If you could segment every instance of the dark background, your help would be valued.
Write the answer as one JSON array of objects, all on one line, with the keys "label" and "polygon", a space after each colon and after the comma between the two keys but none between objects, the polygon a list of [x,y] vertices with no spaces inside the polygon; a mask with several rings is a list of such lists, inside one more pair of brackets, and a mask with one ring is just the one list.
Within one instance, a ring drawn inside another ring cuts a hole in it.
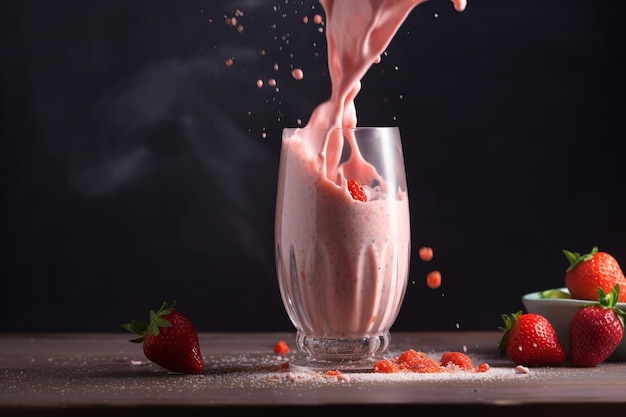
[{"label": "dark background", "polygon": [[[2,303],[0,331],[121,331],[120,324],[134,318],[146,321],[148,310],[174,298],[200,331],[292,331],[278,292],[273,255],[273,217],[281,128],[306,123],[314,106],[329,97],[324,35],[301,17],[323,11],[317,2],[252,1],[60,0],[1,0],[2,59],[1,170]],[[380,63],[369,71],[356,102],[360,125],[398,125],[402,133],[411,202],[413,252],[410,283],[402,310],[393,330],[496,330],[502,323],[500,315],[522,309],[521,296],[528,292],[563,286],[566,261],[561,249],[586,252],[596,245],[626,264],[626,209],[623,141],[625,134],[623,19],[612,3],[569,0],[470,0],[465,12],[456,12],[448,0],[432,0],[414,9]],[[444,284],[437,290],[428,290],[424,278],[431,269],[441,270]],[[418,260],[419,246],[433,246],[436,258],[428,264]],[[224,22],[240,8],[243,33]],[[256,87],[256,79],[277,78],[279,90]],[[290,75],[290,65],[303,67],[306,78],[296,82]]]}]

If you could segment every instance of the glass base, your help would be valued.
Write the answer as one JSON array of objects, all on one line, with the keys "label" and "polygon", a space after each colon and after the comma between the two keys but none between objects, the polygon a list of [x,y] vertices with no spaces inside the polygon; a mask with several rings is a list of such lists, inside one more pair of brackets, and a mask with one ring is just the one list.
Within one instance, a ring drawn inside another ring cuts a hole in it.
[{"label": "glass base", "polygon": [[389,332],[370,336],[350,338],[320,338],[310,337],[298,332],[296,339],[299,350],[305,355],[289,362],[293,370],[320,371],[336,370],[344,372],[371,372],[375,363],[381,359],[382,353],[386,351],[390,343],[390,336]]},{"label": "glass base", "polygon": [[312,357],[302,356],[289,361],[290,370],[297,371],[319,372],[334,371],[339,371],[343,373],[372,373],[375,363],[383,357],[370,357],[359,359],[340,359],[340,358],[329,360],[320,359]]}]

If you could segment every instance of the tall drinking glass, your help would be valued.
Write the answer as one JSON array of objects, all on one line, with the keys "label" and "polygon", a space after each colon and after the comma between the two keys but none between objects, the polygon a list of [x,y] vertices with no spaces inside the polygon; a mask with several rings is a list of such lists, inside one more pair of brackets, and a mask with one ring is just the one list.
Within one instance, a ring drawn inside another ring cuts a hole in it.
[{"label": "tall drinking glass", "polygon": [[390,329],[397,317],[406,289],[408,278],[410,251],[410,226],[409,203],[400,134],[398,127],[369,127],[322,129],[305,127],[283,129],[278,182],[275,227],[275,251],[279,286],[283,303],[297,332],[296,337],[301,356],[290,363],[293,368],[319,371],[334,369],[345,371],[370,371],[390,344]]}]

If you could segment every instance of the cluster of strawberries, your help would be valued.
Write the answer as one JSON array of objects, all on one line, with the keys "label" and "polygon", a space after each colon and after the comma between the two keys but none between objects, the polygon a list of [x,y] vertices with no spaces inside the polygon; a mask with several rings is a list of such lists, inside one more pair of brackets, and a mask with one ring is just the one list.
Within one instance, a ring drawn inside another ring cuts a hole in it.
[{"label": "cluster of strawberries", "polygon": [[[569,360],[572,365],[580,367],[593,367],[605,361],[617,348],[623,337],[625,312],[616,306],[618,300],[626,300],[626,279],[619,264],[613,256],[594,247],[591,252],[582,255],[567,250],[563,251],[570,264],[565,273],[565,282],[571,297],[575,299],[590,300],[590,303],[581,308],[571,320],[569,330]],[[551,323],[543,315],[518,312],[508,315],[502,315],[505,325],[498,345],[502,353],[508,354],[509,358],[517,364],[529,366],[561,366],[568,360],[568,356]]]},{"label": "cluster of strawberries", "polygon": [[[571,298],[590,300],[588,304],[578,311],[570,323],[568,356],[551,323],[543,316],[519,311],[510,315],[502,314],[505,325],[498,345],[502,353],[506,353],[517,365],[534,366],[562,366],[568,359],[574,366],[591,367],[600,364],[613,353],[623,338],[626,313],[615,305],[620,300],[626,300],[626,279],[617,261],[609,254],[594,247],[591,252],[583,255],[565,250],[563,251],[570,264],[565,274],[565,281]],[[142,343],[145,356],[153,362],[173,372],[200,374],[203,370],[203,362],[196,330],[190,320],[175,308],[176,302],[170,304],[164,302],[158,311],[150,311],[150,322],[145,323],[134,320],[121,326],[139,337],[130,341]],[[459,352],[448,352],[437,362],[418,352],[410,350],[395,358],[377,363],[373,372],[386,373],[410,370],[414,372],[443,372],[452,365],[461,369],[483,372],[489,368],[486,363],[474,368],[468,356]],[[273,348],[276,354],[283,355],[289,353],[289,348],[282,340]],[[360,194],[358,184],[352,184],[353,193]]]}]

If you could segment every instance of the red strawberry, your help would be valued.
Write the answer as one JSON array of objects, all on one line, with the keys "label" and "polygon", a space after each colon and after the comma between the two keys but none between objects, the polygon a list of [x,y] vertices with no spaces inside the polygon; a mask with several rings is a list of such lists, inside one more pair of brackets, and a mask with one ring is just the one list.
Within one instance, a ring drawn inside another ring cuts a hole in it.
[{"label": "red strawberry", "polygon": [[129,323],[121,325],[123,328],[140,336],[130,342],[143,343],[143,350],[146,357],[153,362],[173,372],[178,372],[190,374],[200,374],[203,369],[203,360],[200,350],[198,336],[195,328],[187,317],[175,309],[175,300],[170,307],[165,301],[157,312],[150,310],[150,323],[148,324],[133,320]]},{"label": "red strawberry", "polygon": [[367,201],[367,197],[361,184],[355,180],[351,179],[349,179],[347,183],[348,190],[349,190],[353,199],[356,200],[364,202]]},{"label": "red strawberry", "polygon": [[623,287],[618,297],[626,302],[626,279],[620,266],[615,258],[611,255],[605,252],[598,251],[598,247],[593,247],[590,253],[580,255],[579,253],[566,250],[562,250],[570,264],[565,273],[565,283],[573,299],[597,300],[598,290],[599,286],[605,293],[609,293],[618,283]]},{"label": "red strawberry", "polygon": [[570,359],[575,366],[584,367],[590,367],[597,366],[612,354],[622,340],[624,332],[624,319],[626,312],[616,307],[619,291],[619,285],[617,285],[607,294],[598,286],[598,302],[592,303],[583,307],[575,314],[570,323],[569,339]]},{"label": "red strawberry", "polygon": [[507,353],[510,359],[517,364],[528,366],[560,366],[566,361],[566,353],[551,323],[543,315],[527,313],[523,315],[521,310],[510,315],[502,315],[505,324],[505,328],[500,328],[503,332],[498,344],[501,353]]}]

